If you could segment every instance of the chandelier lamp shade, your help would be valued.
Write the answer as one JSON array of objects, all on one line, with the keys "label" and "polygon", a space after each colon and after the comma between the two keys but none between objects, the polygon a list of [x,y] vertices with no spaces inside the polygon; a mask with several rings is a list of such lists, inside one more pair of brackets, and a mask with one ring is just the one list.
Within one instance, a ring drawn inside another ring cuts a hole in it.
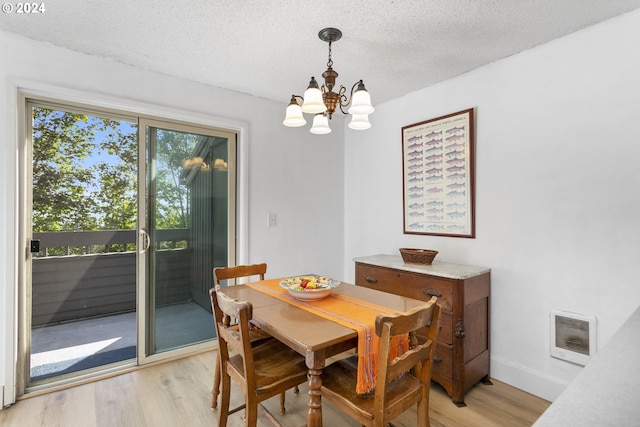
[{"label": "chandelier lamp shade", "polygon": [[302,113],[313,114],[313,122],[310,132],[316,134],[326,134],[331,132],[329,122],[337,108],[344,114],[351,114],[349,128],[357,130],[364,130],[371,127],[368,117],[374,111],[369,94],[362,80],[357,81],[352,87],[348,98],[346,94],[347,90],[342,84],[336,92],[333,91],[338,73],[333,69],[332,52],[332,43],[342,38],[342,32],[335,28],[324,28],[318,34],[319,38],[329,44],[327,68],[322,75],[324,82],[321,88],[315,78],[311,77],[309,84],[303,96],[293,94],[286,110],[286,115],[282,125],[289,127],[298,127],[303,126],[308,122]]}]

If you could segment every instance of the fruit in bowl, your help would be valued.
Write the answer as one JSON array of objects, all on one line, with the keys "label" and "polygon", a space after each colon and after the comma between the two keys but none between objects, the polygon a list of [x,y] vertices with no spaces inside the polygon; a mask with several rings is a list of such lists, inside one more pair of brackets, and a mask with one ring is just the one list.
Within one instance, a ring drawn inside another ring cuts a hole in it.
[{"label": "fruit in bowl", "polygon": [[314,301],[319,300],[324,298],[330,294],[333,289],[327,285],[320,284],[314,283],[314,284],[303,287],[299,284],[293,284],[286,288],[289,294],[295,298],[299,300],[308,301]]},{"label": "fruit in bowl", "polygon": [[325,277],[313,275],[308,275],[306,276],[298,276],[285,279],[281,283],[281,287],[285,288],[291,296],[299,300],[310,301],[319,300],[324,298],[330,294],[333,288],[337,287],[340,282]]}]

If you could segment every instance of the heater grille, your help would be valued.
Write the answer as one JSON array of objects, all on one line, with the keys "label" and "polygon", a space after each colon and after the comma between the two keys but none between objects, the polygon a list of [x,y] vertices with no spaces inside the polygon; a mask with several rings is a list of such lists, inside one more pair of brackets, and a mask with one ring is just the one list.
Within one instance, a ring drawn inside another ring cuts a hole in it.
[{"label": "heater grille", "polygon": [[557,358],[585,366],[595,352],[596,346],[596,318],[592,316],[588,316],[571,312],[556,310],[552,310],[550,314],[550,323],[551,327],[550,342],[550,348],[551,356]]}]

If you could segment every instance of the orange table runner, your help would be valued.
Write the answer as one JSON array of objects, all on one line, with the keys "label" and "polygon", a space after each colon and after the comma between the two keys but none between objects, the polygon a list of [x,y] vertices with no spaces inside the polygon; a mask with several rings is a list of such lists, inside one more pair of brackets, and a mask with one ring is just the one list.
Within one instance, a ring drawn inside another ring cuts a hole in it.
[{"label": "orange table runner", "polygon": [[[270,279],[257,282],[248,283],[247,286],[277,298],[290,304],[357,331],[358,335],[358,371],[356,393],[365,394],[371,392],[375,387],[377,369],[379,342],[379,338],[375,333],[375,317],[380,314],[393,314],[397,311],[364,301],[353,298],[337,293],[332,293],[327,297],[318,301],[300,301],[291,296],[285,289],[280,286],[281,279]],[[394,357],[398,354],[402,354],[408,347],[408,339],[399,340],[393,347],[398,353],[390,356]]]}]

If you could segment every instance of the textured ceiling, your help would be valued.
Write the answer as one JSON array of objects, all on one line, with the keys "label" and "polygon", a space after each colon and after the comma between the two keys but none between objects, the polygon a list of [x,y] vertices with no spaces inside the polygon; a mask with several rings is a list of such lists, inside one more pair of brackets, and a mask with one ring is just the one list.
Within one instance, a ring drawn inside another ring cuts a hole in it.
[{"label": "textured ceiling", "polygon": [[447,79],[618,15],[640,8],[640,0],[331,0],[313,2],[305,0],[194,0],[186,3],[176,0],[109,0],[57,0],[44,3],[46,10],[40,14],[0,13],[0,29],[96,56],[179,77],[278,101],[287,104],[292,93],[302,95],[312,75],[319,80],[326,67],[328,45],[317,37],[323,27],[336,27],[343,31],[343,38],[333,44],[334,69],[340,74],[336,82],[349,88],[359,79],[363,79],[370,92],[374,105]]}]

